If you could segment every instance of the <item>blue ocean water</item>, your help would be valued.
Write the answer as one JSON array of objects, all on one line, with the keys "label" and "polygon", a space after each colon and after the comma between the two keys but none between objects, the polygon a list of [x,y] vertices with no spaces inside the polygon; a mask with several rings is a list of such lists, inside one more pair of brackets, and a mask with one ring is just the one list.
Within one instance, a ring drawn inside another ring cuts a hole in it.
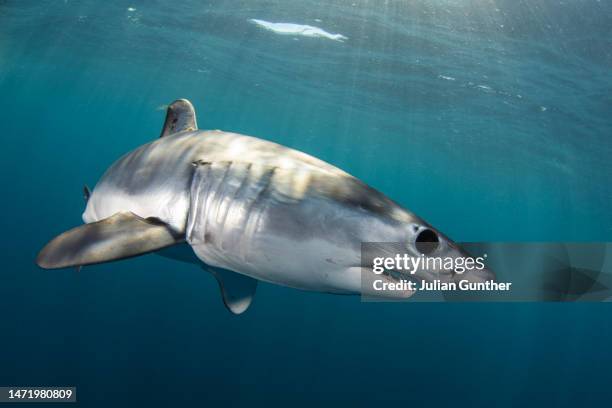
[{"label": "blue ocean water", "polygon": [[[515,406],[524,403],[567,406],[610,402],[612,311],[607,304],[479,304],[361,303],[358,298],[309,293],[261,283],[253,306],[244,316],[232,316],[224,309],[214,279],[199,269],[153,255],[74,270],[42,271],[33,264],[37,252],[52,236],[81,223],[83,183],[93,186],[105,169],[122,154],[159,136],[166,103],[186,97],[197,107],[199,127],[240,132],[272,140],[312,154],[349,171],[419,215],[457,241],[608,241],[612,239],[612,142],[612,3],[594,0],[290,1],[4,1],[0,1],[0,102],[3,235],[0,280],[0,385],[76,385],[81,406],[290,404],[297,406],[396,403]],[[248,22],[252,19],[312,25],[348,37],[348,41],[279,35]]]}]

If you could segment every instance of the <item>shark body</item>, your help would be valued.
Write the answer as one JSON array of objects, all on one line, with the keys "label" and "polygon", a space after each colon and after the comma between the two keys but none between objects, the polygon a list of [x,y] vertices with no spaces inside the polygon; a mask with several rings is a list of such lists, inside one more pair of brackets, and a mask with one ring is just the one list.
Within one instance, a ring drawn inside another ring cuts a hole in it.
[{"label": "shark body", "polygon": [[[332,165],[296,150],[254,137],[220,131],[202,131],[197,129],[194,109],[189,101],[179,99],[169,106],[161,137],[123,156],[108,169],[89,196],[83,218],[85,224],[56,237],[39,254],[37,262],[42,268],[63,268],[110,261],[157,251],[177,259],[182,258],[170,249],[187,244],[204,267],[218,279],[225,305],[234,313],[242,313],[250,306],[258,280],[300,289],[331,293],[381,295],[368,292],[362,283],[361,242],[400,242],[416,256],[420,256],[419,243],[424,240],[434,245],[431,256],[468,256],[450,240],[423,220],[351,175]],[[418,271],[417,277],[428,280],[454,278],[443,271]],[[386,292],[383,296],[410,297],[413,290]],[[485,270],[471,277],[477,281],[491,279],[493,274]],[[398,281],[400,277],[385,274],[379,277],[389,283]]]}]

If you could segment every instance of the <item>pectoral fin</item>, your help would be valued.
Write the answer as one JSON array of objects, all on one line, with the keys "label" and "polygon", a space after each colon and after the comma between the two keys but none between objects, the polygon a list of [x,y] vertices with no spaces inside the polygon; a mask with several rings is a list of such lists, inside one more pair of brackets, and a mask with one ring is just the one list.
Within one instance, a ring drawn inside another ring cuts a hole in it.
[{"label": "pectoral fin", "polygon": [[41,251],[36,260],[37,265],[45,269],[54,269],[100,263],[136,256],[154,251],[183,241],[185,237],[173,231],[170,227],[156,219],[146,219],[129,212],[119,212],[112,216],[100,221],[83,225],[72,229],[58,236],[49,242]]},{"label": "pectoral fin", "polygon": [[240,314],[246,311],[252,302],[257,286],[257,280],[235,272],[220,268],[208,266],[203,267],[212,274],[216,279],[219,285],[225,306],[234,314]]}]

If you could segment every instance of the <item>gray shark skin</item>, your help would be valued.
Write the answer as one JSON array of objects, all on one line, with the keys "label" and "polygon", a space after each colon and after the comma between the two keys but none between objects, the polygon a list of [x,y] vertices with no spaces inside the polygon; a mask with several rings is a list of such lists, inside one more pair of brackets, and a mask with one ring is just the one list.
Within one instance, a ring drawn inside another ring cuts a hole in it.
[{"label": "gray shark skin", "polygon": [[[121,259],[155,251],[163,255],[184,260],[185,255],[171,249],[186,243],[205,268],[218,279],[225,305],[236,314],[248,309],[253,297],[258,280],[299,289],[340,294],[361,294],[406,298],[414,293],[409,290],[366,294],[362,285],[361,242],[402,242],[415,257],[420,255],[417,245],[424,237],[436,247],[427,256],[463,257],[470,256],[429,224],[356,178],[330,164],[296,150],[254,137],[229,132],[198,130],[192,105],[187,100],[178,100],[169,106],[161,137],[123,156],[107,170],[89,196],[83,218],[85,224],[56,237],[39,254],[37,264],[45,269],[72,267]],[[430,280],[439,279],[446,281],[458,279],[447,271],[417,271],[415,278]],[[460,278],[479,281],[494,279],[493,273],[485,269],[464,274]],[[395,283],[400,277],[384,274],[379,278]]]}]

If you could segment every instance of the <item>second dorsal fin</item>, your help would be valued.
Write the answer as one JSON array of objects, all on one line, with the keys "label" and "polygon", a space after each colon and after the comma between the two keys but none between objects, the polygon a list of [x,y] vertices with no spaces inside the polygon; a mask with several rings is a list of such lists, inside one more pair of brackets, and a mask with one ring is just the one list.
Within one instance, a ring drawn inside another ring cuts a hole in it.
[{"label": "second dorsal fin", "polygon": [[194,108],[190,101],[183,99],[178,99],[168,106],[165,120],[160,137],[168,136],[168,135],[180,132],[197,130],[196,116]]}]

